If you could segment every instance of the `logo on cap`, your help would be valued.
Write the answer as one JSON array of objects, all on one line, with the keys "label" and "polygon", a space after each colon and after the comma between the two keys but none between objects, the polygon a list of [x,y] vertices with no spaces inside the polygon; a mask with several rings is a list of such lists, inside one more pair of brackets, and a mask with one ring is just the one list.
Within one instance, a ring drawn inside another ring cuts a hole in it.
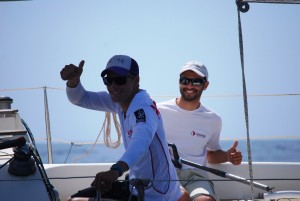
[{"label": "logo on cap", "polygon": [[134,75],[138,75],[139,73],[139,69],[138,65],[136,61],[130,57],[125,55],[115,55],[109,60],[106,66],[106,69],[102,71],[101,76],[103,77],[110,71],[122,76],[126,76],[129,74],[127,73],[132,73]]}]

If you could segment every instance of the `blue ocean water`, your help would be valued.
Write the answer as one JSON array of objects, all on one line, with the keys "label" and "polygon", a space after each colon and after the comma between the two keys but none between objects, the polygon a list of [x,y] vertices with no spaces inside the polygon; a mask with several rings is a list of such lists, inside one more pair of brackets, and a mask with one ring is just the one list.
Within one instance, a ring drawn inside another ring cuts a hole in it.
[{"label": "blue ocean water", "polygon": [[[92,144],[78,145],[62,143],[53,143],[52,148],[53,163],[88,163],[111,162],[116,162],[120,157],[124,151],[123,145],[122,144],[116,149],[106,147],[106,145],[102,144],[95,145],[91,150]],[[271,139],[266,140],[250,140],[251,153],[252,161],[257,162],[300,162],[300,139]],[[41,157],[44,163],[48,163],[47,146],[46,142],[37,142],[36,146]],[[248,161],[247,140],[239,140],[238,149],[242,152],[243,156],[243,161]],[[234,142],[230,140],[222,140],[221,143],[222,148],[225,150],[229,149]]]}]

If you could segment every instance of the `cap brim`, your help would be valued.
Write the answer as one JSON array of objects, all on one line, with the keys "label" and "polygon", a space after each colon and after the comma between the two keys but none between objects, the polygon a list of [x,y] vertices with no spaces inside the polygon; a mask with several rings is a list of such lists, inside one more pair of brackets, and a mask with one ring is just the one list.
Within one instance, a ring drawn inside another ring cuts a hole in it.
[{"label": "cap brim", "polygon": [[102,77],[104,77],[108,72],[112,72],[118,74],[120,76],[127,76],[129,73],[129,71],[123,68],[119,67],[111,67],[109,68],[108,68],[102,71],[101,76]]}]

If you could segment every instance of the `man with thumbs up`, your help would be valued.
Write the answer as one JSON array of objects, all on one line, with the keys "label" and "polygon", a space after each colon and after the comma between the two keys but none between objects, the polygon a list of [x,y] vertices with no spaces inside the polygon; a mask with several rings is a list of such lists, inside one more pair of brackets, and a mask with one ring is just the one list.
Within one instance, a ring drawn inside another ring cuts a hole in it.
[{"label": "man with thumbs up", "polygon": [[[164,102],[158,103],[158,108],[162,116],[168,142],[176,145],[180,157],[189,161],[197,163],[204,166],[207,162],[215,164],[229,162],[235,165],[239,165],[242,160],[242,155],[237,149],[238,144],[237,140],[227,152],[222,150],[219,142],[222,123],[221,117],[213,111],[202,104],[200,100],[202,93],[209,85],[207,68],[199,62],[195,61],[191,61],[186,63],[180,71],[179,82],[179,88],[181,95],[179,98],[172,99]],[[193,201],[209,201],[218,200],[216,193],[214,191],[213,183],[207,180],[206,172],[183,164],[183,168],[176,170],[182,186],[188,193]]]},{"label": "man with thumbs up", "polygon": [[74,64],[66,65],[60,72],[62,79],[67,81],[66,89],[68,98],[75,105],[89,109],[114,113],[118,114],[119,118],[125,152],[117,162],[107,171],[97,173],[94,180],[91,184],[92,187],[83,190],[72,196],[69,200],[78,200],[78,197],[96,197],[96,191],[100,192],[103,197],[110,192],[113,196],[117,191],[119,194],[122,188],[116,189],[112,192],[117,183],[115,182],[125,172],[129,170],[129,180],[140,179],[151,181],[147,185],[140,182],[140,188],[130,183],[133,187],[122,193],[122,199],[127,200],[134,197],[133,201],[142,196],[144,201],[156,201],[169,200],[174,201],[181,200],[182,195],[175,168],[172,164],[167,145],[165,134],[161,117],[154,102],[146,91],[139,88],[140,77],[139,76],[139,67],[136,61],[132,58],[126,55],[116,55],[109,59],[105,68],[101,73],[101,77],[108,91],[93,92],[85,90],[80,81],[80,77],[83,71],[84,61],[81,61],[78,67]]}]

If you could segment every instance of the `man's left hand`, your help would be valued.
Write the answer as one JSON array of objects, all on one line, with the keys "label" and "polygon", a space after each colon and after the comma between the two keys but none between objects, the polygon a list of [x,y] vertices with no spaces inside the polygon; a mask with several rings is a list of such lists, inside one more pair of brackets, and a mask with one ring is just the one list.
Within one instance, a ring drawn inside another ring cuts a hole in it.
[{"label": "man's left hand", "polygon": [[239,141],[235,141],[231,148],[227,151],[227,155],[228,161],[232,163],[233,165],[237,165],[241,164],[242,160],[242,154],[241,152],[237,150],[238,142]]}]

